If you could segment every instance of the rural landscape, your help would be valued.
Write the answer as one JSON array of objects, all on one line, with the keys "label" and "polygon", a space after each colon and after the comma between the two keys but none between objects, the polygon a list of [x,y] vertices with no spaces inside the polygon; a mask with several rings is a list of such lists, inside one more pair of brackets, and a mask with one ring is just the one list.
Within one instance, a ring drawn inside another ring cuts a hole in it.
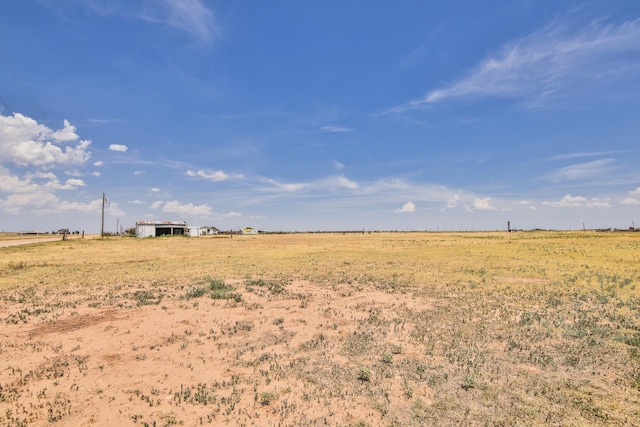
[{"label": "rural landscape", "polygon": [[0,248],[0,426],[61,425],[193,426],[198,425],[269,426],[573,425],[640,425],[640,234],[629,232],[531,232],[306,234],[145,238],[75,238]]}]

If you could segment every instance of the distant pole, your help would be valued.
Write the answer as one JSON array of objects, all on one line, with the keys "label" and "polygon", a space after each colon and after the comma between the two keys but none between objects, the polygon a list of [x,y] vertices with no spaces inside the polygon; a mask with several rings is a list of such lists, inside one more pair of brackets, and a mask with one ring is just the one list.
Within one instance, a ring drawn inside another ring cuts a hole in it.
[{"label": "distant pole", "polygon": [[105,199],[105,194],[103,191],[102,200],[102,214],[101,233],[101,238],[105,237],[104,236],[104,217]]}]

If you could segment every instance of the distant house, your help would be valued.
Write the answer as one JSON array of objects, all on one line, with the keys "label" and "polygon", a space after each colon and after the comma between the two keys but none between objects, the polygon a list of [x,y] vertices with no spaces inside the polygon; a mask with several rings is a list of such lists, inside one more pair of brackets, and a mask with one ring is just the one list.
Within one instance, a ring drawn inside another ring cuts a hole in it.
[{"label": "distant house", "polygon": [[186,235],[188,232],[188,227],[186,222],[182,221],[138,221],[136,224],[136,237],[141,238],[150,237],[167,236]]},{"label": "distant house", "polygon": [[251,227],[245,227],[240,230],[240,234],[247,235],[254,235],[259,234],[259,230],[255,229]]},{"label": "distant house", "polygon": [[215,227],[211,226],[197,226],[195,227],[189,227],[189,235],[192,237],[197,237],[205,235],[215,235],[219,234],[219,230]]}]

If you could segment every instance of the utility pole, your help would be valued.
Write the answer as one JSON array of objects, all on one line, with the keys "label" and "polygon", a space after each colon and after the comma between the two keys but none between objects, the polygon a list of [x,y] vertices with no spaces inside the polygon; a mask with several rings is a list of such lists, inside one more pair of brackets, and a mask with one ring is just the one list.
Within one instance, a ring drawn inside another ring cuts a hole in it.
[{"label": "utility pole", "polygon": [[105,203],[106,197],[105,199],[105,194],[103,191],[102,200],[102,215],[101,234],[101,238],[105,237],[104,236],[104,213]]}]

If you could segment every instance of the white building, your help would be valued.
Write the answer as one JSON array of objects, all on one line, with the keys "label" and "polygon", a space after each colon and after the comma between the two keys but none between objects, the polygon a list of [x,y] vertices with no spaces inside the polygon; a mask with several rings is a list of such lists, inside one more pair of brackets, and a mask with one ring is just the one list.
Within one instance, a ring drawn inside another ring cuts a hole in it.
[{"label": "white building", "polygon": [[219,231],[216,227],[208,226],[199,226],[195,227],[189,227],[189,235],[192,237],[198,237],[204,235],[216,235],[220,232]]},{"label": "white building", "polygon": [[150,237],[167,236],[186,235],[188,232],[188,227],[186,222],[182,221],[138,221],[136,224],[136,237],[141,238]]}]

